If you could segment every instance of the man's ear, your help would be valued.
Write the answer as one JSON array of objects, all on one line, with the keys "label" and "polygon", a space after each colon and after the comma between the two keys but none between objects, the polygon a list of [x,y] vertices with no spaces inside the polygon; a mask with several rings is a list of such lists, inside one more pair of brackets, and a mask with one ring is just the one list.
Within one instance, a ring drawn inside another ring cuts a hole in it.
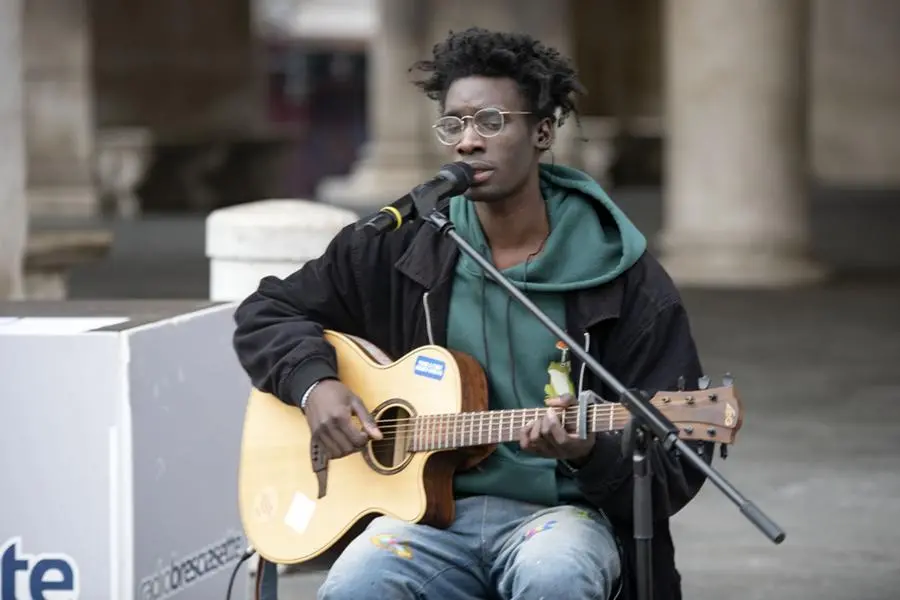
[{"label": "man's ear", "polygon": [[555,129],[550,118],[545,118],[540,121],[535,132],[535,147],[541,151],[546,151],[552,146],[555,135]]}]

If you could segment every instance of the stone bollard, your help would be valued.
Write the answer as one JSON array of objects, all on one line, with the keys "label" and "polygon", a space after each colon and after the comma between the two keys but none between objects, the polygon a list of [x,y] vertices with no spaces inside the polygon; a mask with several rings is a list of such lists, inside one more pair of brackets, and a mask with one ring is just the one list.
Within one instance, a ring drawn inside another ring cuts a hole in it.
[{"label": "stone bollard", "polygon": [[335,235],[346,225],[360,219],[355,213],[325,204],[303,200],[272,199],[241,204],[212,211],[206,222],[206,255],[210,262],[210,299],[214,301],[240,301],[255,290],[263,277],[271,275],[285,277],[299,268],[306,262],[321,255]]}]

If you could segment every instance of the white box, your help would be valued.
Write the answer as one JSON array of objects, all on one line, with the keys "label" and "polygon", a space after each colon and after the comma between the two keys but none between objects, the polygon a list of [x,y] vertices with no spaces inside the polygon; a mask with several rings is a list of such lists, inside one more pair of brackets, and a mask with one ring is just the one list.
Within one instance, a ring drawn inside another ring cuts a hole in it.
[{"label": "white box", "polygon": [[[105,303],[0,303],[0,453],[3,493],[0,497],[0,579],[0,585],[9,587],[12,558],[32,561],[18,566],[16,598],[31,598],[30,579],[71,580],[73,591],[48,593],[46,599],[123,600],[165,599],[222,600],[235,563],[246,548],[237,503],[237,474],[243,419],[250,383],[236,360],[232,345],[234,304],[121,302]],[[233,599],[245,598],[246,576],[237,580]],[[39,560],[54,559],[33,570]]]}]

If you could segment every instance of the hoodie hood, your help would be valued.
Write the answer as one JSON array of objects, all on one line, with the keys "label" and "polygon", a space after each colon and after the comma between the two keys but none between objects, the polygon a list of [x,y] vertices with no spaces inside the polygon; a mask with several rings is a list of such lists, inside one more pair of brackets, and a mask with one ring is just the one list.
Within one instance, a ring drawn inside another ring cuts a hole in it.
[{"label": "hoodie hood", "polygon": [[[613,280],[633,265],[647,249],[646,239],[619,207],[615,205],[597,182],[584,172],[570,167],[546,164],[540,164],[540,187],[547,206],[550,234],[541,253],[532,259],[504,270],[503,274],[520,288],[532,291],[561,292],[596,286]],[[488,258],[490,252],[473,203],[463,196],[453,197],[450,203],[450,217],[460,235]],[[481,268],[469,257],[460,255],[461,267],[475,275],[481,275]]]}]

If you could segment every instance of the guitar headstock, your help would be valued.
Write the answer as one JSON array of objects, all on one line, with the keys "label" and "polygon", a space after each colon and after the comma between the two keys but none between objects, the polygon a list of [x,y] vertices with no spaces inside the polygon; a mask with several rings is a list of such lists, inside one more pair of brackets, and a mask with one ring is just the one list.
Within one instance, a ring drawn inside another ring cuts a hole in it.
[{"label": "guitar headstock", "polygon": [[742,405],[732,381],[728,381],[724,386],[711,388],[700,386],[703,389],[659,392],[650,400],[661,412],[679,428],[679,437],[686,441],[706,441],[724,444],[733,444],[743,421]]}]

